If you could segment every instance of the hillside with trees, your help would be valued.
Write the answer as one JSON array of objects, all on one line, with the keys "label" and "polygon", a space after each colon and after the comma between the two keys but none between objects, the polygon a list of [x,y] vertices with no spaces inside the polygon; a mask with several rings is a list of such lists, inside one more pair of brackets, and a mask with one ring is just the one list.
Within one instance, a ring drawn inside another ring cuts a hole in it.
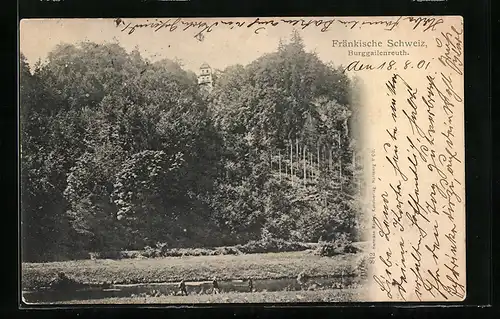
[{"label": "hillside with trees", "polygon": [[353,128],[356,118],[355,84],[340,70],[322,61],[313,53],[307,52],[299,36],[294,34],[289,42],[278,44],[276,52],[265,55],[245,66],[239,65],[230,66],[218,74],[210,95],[200,91],[195,73],[183,69],[179,63],[167,59],[155,62],[148,61],[136,50],[129,53],[117,44],[82,43],[78,45],[59,45],[49,55],[46,63],[38,63],[30,67],[22,55],[20,67],[21,211],[24,261],[47,261],[81,257],[91,251],[132,250],[163,243],[171,247],[201,247],[240,244],[263,238],[273,238],[301,242],[334,241],[340,238],[355,241],[358,235],[358,196],[360,165],[356,153],[356,137]]}]

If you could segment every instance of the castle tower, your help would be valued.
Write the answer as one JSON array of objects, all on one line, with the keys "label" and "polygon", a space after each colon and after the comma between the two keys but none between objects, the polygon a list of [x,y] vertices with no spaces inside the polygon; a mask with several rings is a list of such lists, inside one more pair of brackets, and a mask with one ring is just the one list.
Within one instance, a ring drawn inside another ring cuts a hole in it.
[{"label": "castle tower", "polygon": [[203,63],[200,67],[200,69],[198,77],[198,84],[201,86],[206,87],[209,91],[212,89],[213,85],[212,70],[210,66],[206,63]]}]

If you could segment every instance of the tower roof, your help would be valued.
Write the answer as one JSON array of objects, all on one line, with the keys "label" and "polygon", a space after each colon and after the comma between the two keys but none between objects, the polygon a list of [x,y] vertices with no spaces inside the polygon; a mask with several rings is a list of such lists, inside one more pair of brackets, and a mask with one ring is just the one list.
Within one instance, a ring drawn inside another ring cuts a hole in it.
[{"label": "tower roof", "polygon": [[200,66],[201,69],[210,68],[210,67],[206,62],[204,63]]}]

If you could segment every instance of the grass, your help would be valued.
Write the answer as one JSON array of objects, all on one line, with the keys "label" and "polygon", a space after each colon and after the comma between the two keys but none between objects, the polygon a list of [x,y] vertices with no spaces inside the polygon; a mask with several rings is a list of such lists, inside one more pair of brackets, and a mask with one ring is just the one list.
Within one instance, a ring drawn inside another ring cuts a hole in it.
[{"label": "grass", "polygon": [[24,291],[47,285],[57,273],[63,272],[70,278],[81,283],[97,284],[102,282],[127,284],[140,283],[175,282],[184,279],[188,281],[208,280],[216,275],[220,280],[249,278],[260,279],[295,278],[301,271],[308,275],[331,277],[342,274],[346,276],[359,274],[363,254],[348,254],[331,257],[322,257],[315,255],[310,251],[256,254],[243,255],[193,256],[157,258],[145,259],[97,260],[84,260],[44,263],[22,263],[22,286]]},{"label": "grass", "polygon": [[172,296],[150,297],[111,298],[88,300],[76,300],[61,302],[57,304],[185,304],[222,303],[268,303],[303,302],[351,302],[359,300],[363,300],[362,295],[363,291],[360,289],[349,289],[337,290],[329,289],[331,290],[309,291],[288,291],[268,292],[246,293],[227,293],[216,295],[204,295]]},{"label": "grass", "polygon": [[[112,256],[120,256],[120,258],[136,258],[140,256],[149,258],[166,257],[195,256],[228,255],[253,254],[256,253],[285,252],[302,251],[310,249],[314,249],[318,247],[319,243],[307,243],[291,242],[278,239],[269,239],[265,240],[251,241],[243,245],[239,244],[234,246],[210,247],[202,248],[167,248],[166,246],[146,247],[145,249],[137,251],[124,251],[117,253],[112,251],[110,259],[120,259]],[[105,258],[106,258],[106,254],[100,254]]]}]

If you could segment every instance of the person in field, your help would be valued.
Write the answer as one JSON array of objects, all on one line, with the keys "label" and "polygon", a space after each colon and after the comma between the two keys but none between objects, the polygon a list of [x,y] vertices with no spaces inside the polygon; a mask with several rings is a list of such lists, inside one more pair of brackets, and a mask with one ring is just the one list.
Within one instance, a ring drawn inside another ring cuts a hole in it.
[{"label": "person in field", "polygon": [[183,295],[187,296],[188,294],[186,286],[185,281],[183,278],[179,284],[179,289],[182,295]]},{"label": "person in field", "polygon": [[248,283],[249,291],[252,292],[253,292],[253,282],[252,278],[250,278],[248,279]]},{"label": "person in field", "polygon": [[303,289],[306,283],[309,278],[309,276],[303,271],[299,273],[296,280],[299,285],[301,289]]},{"label": "person in field", "polygon": [[219,294],[220,292],[220,291],[217,279],[216,277],[213,277],[212,286],[213,284],[213,294]]}]

